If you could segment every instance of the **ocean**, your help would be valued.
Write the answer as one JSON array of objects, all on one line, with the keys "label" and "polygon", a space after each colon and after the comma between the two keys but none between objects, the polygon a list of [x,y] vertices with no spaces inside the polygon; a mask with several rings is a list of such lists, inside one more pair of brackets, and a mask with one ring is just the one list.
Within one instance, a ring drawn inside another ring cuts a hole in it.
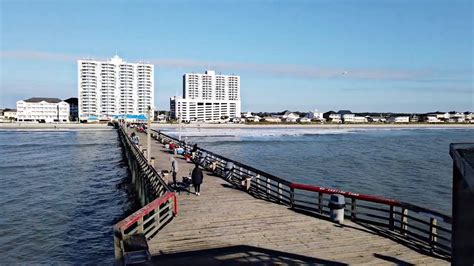
[{"label": "ocean", "polygon": [[433,209],[451,215],[452,162],[449,152],[449,144],[456,142],[474,142],[474,128],[354,128],[331,129],[327,128],[289,128],[279,129],[271,128],[233,129],[185,128],[180,131],[174,128],[159,128],[165,133],[176,136],[188,137],[188,142],[195,142],[202,147],[214,152],[293,182],[308,184],[340,189],[357,193],[375,195],[403,201]]},{"label": "ocean", "polygon": [[[101,263],[112,264],[114,259],[112,226],[138,208],[126,186],[130,178],[126,163],[123,158],[117,133],[113,130],[81,130],[0,130],[0,204],[2,211],[0,218],[0,253],[1,263],[47,263],[68,264]],[[163,131],[176,136],[180,134],[204,148],[291,181],[392,198],[427,207],[451,215],[452,161],[449,155],[449,142],[474,142],[474,128],[443,129],[321,129],[317,128],[281,129],[258,128],[254,129],[184,129],[179,133],[176,129],[159,127]]]},{"label": "ocean", "polygon": [[0,225],[0,256],[2,264],[17,263],[35,264],[39,263],[78,264],[89,262],[114,264],[113,236],[112,226],[131,212],[134,207],[125,185],[129,176],[127,165],[123,158],[117,133],[113,130],[57,130],[43,131],[39,130],[15,131],[0,130],[0,184],[0,204],[1,208]]}]

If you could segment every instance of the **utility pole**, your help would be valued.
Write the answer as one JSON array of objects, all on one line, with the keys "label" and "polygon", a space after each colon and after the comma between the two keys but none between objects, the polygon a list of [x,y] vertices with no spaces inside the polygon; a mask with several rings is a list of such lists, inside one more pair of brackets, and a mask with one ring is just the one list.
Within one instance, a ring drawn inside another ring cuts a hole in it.
[{"label": "utility pole", "polygon": [[148,106],[148,115],[147,120],[148,118],[147,127],[147,160],[150,165],[151,161],[151,106]]}]

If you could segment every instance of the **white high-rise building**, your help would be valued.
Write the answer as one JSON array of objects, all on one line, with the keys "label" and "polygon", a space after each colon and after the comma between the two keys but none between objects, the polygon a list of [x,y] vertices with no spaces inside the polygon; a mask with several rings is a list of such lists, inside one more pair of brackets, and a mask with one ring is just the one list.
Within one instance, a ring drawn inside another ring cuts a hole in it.
[{"label": "white high-rise building", "polygon": [[116,115],[130,115],[147,114],[148,106],[154,110],[154,65],[143,63],[128,63],[124,61],[116,55],[108,61],[98,61],[90,59],[78,60],[78,99],[79,116],[80,120],[108,119]]},{"label": "white high-rise building", "polygon": [[170,104],[171,118],[183,121],[193,121],[212,122],[221,121],[227,118],[233,118],[240,117],[241,110],[240,87],[240,76],[230,75],[216,75],[215,71],[209,70],[202,74],[187,73],[183,75],[183,98],[173,97],[170,100]]}]

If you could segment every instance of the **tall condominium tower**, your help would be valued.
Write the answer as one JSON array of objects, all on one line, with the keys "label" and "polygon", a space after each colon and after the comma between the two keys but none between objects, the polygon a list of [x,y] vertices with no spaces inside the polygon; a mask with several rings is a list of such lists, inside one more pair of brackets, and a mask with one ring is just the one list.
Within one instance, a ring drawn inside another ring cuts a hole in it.
[{"label": "tall condominium tower", "polygon": [[108,61],[99,61],[88,59],[78,60],[78,98],[79,118],[82,120],[107,119],[116,115],[137,114],[146,114],[149,106],[154,110],[154,65],[142,63],[128,63],[124,61],[116,55]]},{"label": "tall condominium tower", "polygon": [[231,118],[240,117],[241,108],[240,89],[240,76],[228,75],[216,75],[215,71],[208,70],[203,74],[194,74],[187,73],[183,75],[183,98],[173,97],[170,100],[170,109],[172,118],[184,121],[196,121],[211,122],[220,121],[227,118]]}]

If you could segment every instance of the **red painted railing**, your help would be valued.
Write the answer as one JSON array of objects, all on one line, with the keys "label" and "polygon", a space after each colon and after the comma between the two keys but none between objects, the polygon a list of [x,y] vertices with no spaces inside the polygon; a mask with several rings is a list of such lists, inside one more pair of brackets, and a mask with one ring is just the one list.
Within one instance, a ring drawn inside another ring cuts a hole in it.
[{"label": "red painted railing", "polygon": [[121,221],[115,225],[115,228],[120,231],[125,231],[131,226],[138,221],[151,212],[158,209],[164,203],[170,199],[173,199],[173,214],[176,215],[178,214],[178,209],[177,200],[176,196],[174,192],[167,192],[167,193],[151,202],[137,211],[132,214]]},{"label": "red painted railing", "polygon": [[289,186],[293,189],[298,189],[308,191],[317,192],[325,194],[338,194],[352,198],[371,202],[384,204],[392,206],[400,206],[400,202],[396,200],[390,199],[369,195],[354,193],[331,188],[326,188],[318,186],[304,184],[293,183]]}]

